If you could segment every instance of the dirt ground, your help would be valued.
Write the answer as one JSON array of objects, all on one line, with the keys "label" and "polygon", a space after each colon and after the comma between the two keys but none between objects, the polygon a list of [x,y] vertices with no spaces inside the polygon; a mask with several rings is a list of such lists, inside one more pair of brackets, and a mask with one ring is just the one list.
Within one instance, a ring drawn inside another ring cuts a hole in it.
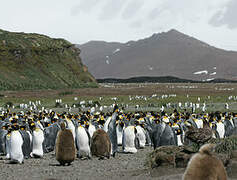
[{"label": "dirt ground", "polygon": [[[4,156],[0,161],[0,175],[1,179],[8,180],[19,179],[17,180],[26,179],[38,179],[42,180],[51,179],[56,179],[60,180],[67,179],[84,179],[88,180],[97,179],[129,179],[133,180],[138,179],[157,179],[157,177],[161,177],[158,179],[165,179],[161,176],[167,174],[167,169],[162,169],[160,174],[154,170],[150,171],[144,164],[148,153],[152,151],[152,147],[146,147],[145,149],[141,149],[135,154],[130,154],[118,153],[115,158],[111,157],[110,159],[100,160],[94,156],[91,160],[83,160],[77,159],[73,162],[71,166],[60,166],[56,160],[53,152],[44,155],[43,159],[26,159],[23,164],[8,164],[9,160],[4,160]],[[175,172],[168,169],[169,175],[171,172],[176,173],[181,173],[185,170],[180,169]],[[176,175],[174,179],[181,179],[181,175]]]},{"label": "dirt ground", "polygon": [[60,92],[70,91],[72,93],[68,96],[105,96],[128,95],[147,95],[169,93],[181,94],[200,95],[214,95],[212,94],[219,95],[228,94],[232,95],[237,93],[237,83],[222,83],[216,84],[212,83],[208,84],[202,83],[197,84],[183,83],[145,83],[143,84],[100,84],[100,88],[84,88],[80,89],[58,90],[50,90],[28,91],[5,91],[0,93],[8,97],[19,97],[17,98],[33,97],[37,98],[46,97],[58,96]]},{"label": "dirt ground", "polygon": [[[111,157],[110,159],[99,160],[98,158],[94,157],[90,160],[83,160],[77,159],[73,162],[71,166],[59,166],[59,164],[55,158],[54,152],[49,153],[44,155],[43,159],[26,159],[23,164],[8,164],[9,161],[4,159],[4,157],[1,157],[0,164],[0,175],[1,179],[8,180],[26,180],[30,179],[35,180],[62,180],[66,179],[99,180],[111,179],[116,180],[128,180],[126,179],[133,180],[155,179],[158,180],[182,180],[182,175],[185,169],[181,168],[177,169],[173,168],[167,168],[165,167],[150,169],[145,165],[146,158],[148,154],[153,150],[151,147],[146,147],[145,149],[141,149],[135,154],[130,154],[118,153],[115,158]],[[232,180],[237,179],[237,177],[230,179]]]}]

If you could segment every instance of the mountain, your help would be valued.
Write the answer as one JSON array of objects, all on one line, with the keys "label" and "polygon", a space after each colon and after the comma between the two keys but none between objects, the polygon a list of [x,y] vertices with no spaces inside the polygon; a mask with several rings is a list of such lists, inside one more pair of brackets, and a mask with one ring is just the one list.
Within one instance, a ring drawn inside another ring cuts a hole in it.
[{"label": "mountain", "polygon": [[97,86],[95,79],[88,71],[86,66],[82,64],[80,56],[80,50],[69,42],[63,39],[53,39],[44,35],[36,34],[17,33],[0,30],[0,90],[14,90],[37,89],[51,89],[74,88]]},{"label": "mountain", "polygon": [[127,78],[144,76],[146,77],[151,76],[155,77],[164,76],[172,76],[184,79],[203,81],[211,81],[214,79],[222,79],[237,80],[237,52],[224,50],[216,48],[194,38],[184,34],[176,30],[172,29],[171,31],[154,34],[150,37],[136,41],[131,41],[124,43],[96,41],[92,41],[78,46],[81,50],[81,55],[83,63],[87,66],[89,71],[93,74],[96,79],[113,78]]}]

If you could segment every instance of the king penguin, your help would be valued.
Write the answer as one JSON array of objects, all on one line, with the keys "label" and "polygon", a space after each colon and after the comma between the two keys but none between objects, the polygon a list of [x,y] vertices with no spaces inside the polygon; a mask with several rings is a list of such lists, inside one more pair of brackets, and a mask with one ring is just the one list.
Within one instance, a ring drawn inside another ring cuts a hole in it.
[{"label": "king penguin", "polygon": [[227,180],[227,174],[223,164],[221,160],[220,160],[215,156],[213,152],[214,146],[213,144],[205,144],[198,150],[200,151],[191,157],[193,158],[190,159],[185,172],[182,179],[185,180]]},{"label": "king penguin", "polygon": [[5,139],[8,132],[7,129],[8,129],[8,125],[6,124],[2,126],[0,130],[0,155],[6,155],[6,143]]},{"label": "king penguin", "polygon": [[43,145],[44,139],[44,134],[43,130],[38,127],[37,124],[33,123],[32,122],[30,126],[32,130],[32,150],[31,157],[40,158],[42,158],[44,153],[43,149],[44,143]]},{"label": "king penguin", "polygon": [[109,136],[111,142],[112,148],[111,155],[112,153],[113,157],[115,157],[115,153],[117,153],[118,149],[117,135],[116,126],[116,121],[118,118],[118,107],[117,104],[114,108],[111,120],[108,126],[108,132],[107,132]]},{"label": "king penguin", "polygon": [[12,127],[12,131],[10,135],[10,163],[21,163],[19,164],[23,163],[24,159],[24,155],[22,149],[23,144],[23,140],[22,136],[19,131],[19,125],[13,125]]},{"label": "king penguin", "polygon": [[72,132],[68,129],[67,130],[64,123],[61,123],[61,129],[58,133],[56,140],[56,145],[55,149],[56,159],[60,164],[61,165],[65,165],[65,164],[69,165],[75,160],[76,156],[76,149],[74,139]]},{"label": "king penguin", "polygon": [[136,126],[137,134],[136,135],[139,141],[139,148],[145,148],[146,141],[146,137],[145,130],[139,125]]},{"label": "king penguin", "polygon": [[123,121],[119,120],[116,126],[117,137],[118,145],[122,145],[122,139],[123,131],[125,127],[123,126],[125,125]]},{"label": "king penguin", "polygon": [[23,140],[22,151],[23,149],[24,158],[27,159],[30,157],[30,153],[32,152],[32,145],[31,141],[30,136],[27,132],[26,130],[26,126],[25,125],[21,125],[20,128],[20,130],[19,131],[22,136]]},{"label": "king penguin", "polygon": [[138,148],[137,143],[138,141],[136,135],[137,131],[135,127],[136,126],[129,126],[125,128],[123,132],[122,148],[124,153],[136,153],[137,151],[136,145]]},{"label": "king penguin", "polygon": [[111,144],[110,139],[107,133],[102,129],[97,129],[94,133],[91,140],[91,152],[93,156],[96,156],[103,159],[105,157],[110,158],[111,150]]},{"label": "king penguin", "polygon": [[219,136],[221,139],[224,138],[225,132],[225,127],[224,123],[220,120],[218,120],[216,124],[216,131],[218,132]]},{"label": "king penguin", "polygon": [[45,124],[48,126],[44,127],[45,141],[44,140],[45,148],[45,152],[47,153],[53,151],[55,149],[55,145],[57,134],[60,129],[60,127],[58,123],[59,122],[56,122],[52,124],[48,123]]},{"label": "king penguin", "polygon": [[90,135],[88,131],[83,126],[79,125],[76,132],[77,133],[76,136],[76,140],[78,151],[78,157],[81,158],[89,158],[89,159],[91,158],[90,145]]},{"label": "king penguin", "polygon": [[67,129],[71,130],[72,134],[73,134],[74,141],[75,143],[76,134],[75,129],[76,129],[74,124],[70,118],[65,115],[65,119],[66,127]]}]

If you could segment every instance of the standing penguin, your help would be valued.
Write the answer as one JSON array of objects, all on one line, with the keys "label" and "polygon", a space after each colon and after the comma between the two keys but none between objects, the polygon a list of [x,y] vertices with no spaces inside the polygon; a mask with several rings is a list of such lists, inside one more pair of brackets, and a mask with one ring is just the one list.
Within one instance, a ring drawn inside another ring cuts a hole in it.
[{"label": "standing penguin", "polygon": [[96,130],[96,126],[91,122],[89,122],[88,131],[90,135],[91,138]]},{"label": "standing penguin", "polygon": [[75,160],[76,154],[76,149],[72,132],[68,129],[67,130],[64,123],[61,123],[61,129],[58,133],[56,140],[56,146],[55,151],[56,155],[56,159],[60,164],[61,165],[65,165],[65,164],[69,165]]},{"label": "standing penguin", "polygon": [[30,136],[27,132],[26,130],[26,126],[25,125],[21,125],[20,128],[20,130],[19,131],[22,136],[23,140],[22,151],[23,149],[24,158],[27,159],[30,157],[30,153],[32,152],[32,145],[31,141]]},{"label": "standing penguin", "polygon": [[146,140],[146,136],[145,131],[139,124],[137,127],[136,125],[137,134],[136,135],[139,141],[139,148],[145,148]]},{"label": "standing penguin", "polygon": [[216,131],[218,132],[219,136],[221,139],[224,138],[225,132],[225,127],[224,123],[220,120],[218,120],[216,124]]},{"label": "standing penguin", "polygon": [[122,145],[122,139],[124,127],[124,123],[123,122],[119,122],[116,127],[117,137],[117,143],[118,145]]},{"label": "standing penguin", "polygon": [[193,158],[190,159],[185,172],[182,179],[185,180],[227,180],[227,174],[223,164],[218,158],[214,156],[213,150],[215,146],[212,144],[205,144],[198,150],[200,151],[191,157]]},{"label": "standing penguin", "polygon": [[58,122],[56,122],[52,124],[46,122],[46,127],[44,129],[45,139],[44,143],[45,145],[45,152],[47,153],[53,151],[55,148],[55,143],[58,131],[60,130],[60,126],[59,126]]},{"label": "standing penguin", "polygon": [[65,121],[67,129],[71,130],[71,131],[73,135],[74,141],[75,143],[76,134],[75,130],[75,128],[76,130],[75,125],[71,119],[70,117],[69,119],[69,117],[65,115]]},{"label": "standing penguin", "polygon": [[110,139],[107,133],[102,129],[97,129],[94,133],[91,140],[91,152],[93,156],[97,156],[98,157],[103,158],[105,157],[110,158],[111,150],[111,144]]},{"label": "standing penguin", "polygon": [[87,130],[88,129],[86,129],[80,125],[79,125],[76,132],[76,142],[78,150],[78,157],[81,158],[88,157],[86,158],[91,158],[90,145],[90,136]]},{"label": "standing penguin", "polygon": [[7,128],[8,130],[8,125],[6,124],[2,126],[0,130],[0,155],[5,155],[6,153],[6,139],[5,141],[6,137],[7,133],[8,133]]},{"label": "standing penguin", "polygon": [[118,147],[117,136],[116,125],[116,121],[118,117],[118,108],[119,107],[115,106],[113,112],[111,120],[108,126],[108,132],[107,132],[109,136],[111,142],[112,148],[111,154],[112,154],[114,158],[115,156],[115,154],[118,150],[117,151]]},{"label": "standing penguin", "polygon": [[44,139],[44,134],[43,130],[38,127],[37,124],[33,123],[30,124],[30,125],[32,132],[32,150],[31,157],[40,158],[42,158],[44,153],[43,149],[44,143],[43,145]]},{"label": "standing penguin", "polygon": [[139,148],[139,142],[137,137],[136,136],[137,131],[135,127],[136,126],[129,126],[125,128],[123,132],[123,137],[122,146],[123,152],[128,153],[136,153],[137,151],[138,146]]},{"label": "standing penguin", "polygon": [[175,145],[175,142],[174,135],[173,131],[169,125],[163,121],[153,126],[153,129],[151,133],[151,138],[154,145],[154,149],[155,149],[160,146],[171,145]]},{"label": "standing penguin", "polygon": [[10,135],[10,163],[21,163],[19,164],[23,163],[24,159],[24,157],[22,149],[23,144],[23,140],[22,136],[19,131],[19,125],[13,125],[12,127],[12,131]]},{"label": "standing penguin", "polygon": [[7,129],[7,133],[5,137],[6,152],[6,159],[10,159],[10,147],[11,133],[12,129],[10,125]]}]

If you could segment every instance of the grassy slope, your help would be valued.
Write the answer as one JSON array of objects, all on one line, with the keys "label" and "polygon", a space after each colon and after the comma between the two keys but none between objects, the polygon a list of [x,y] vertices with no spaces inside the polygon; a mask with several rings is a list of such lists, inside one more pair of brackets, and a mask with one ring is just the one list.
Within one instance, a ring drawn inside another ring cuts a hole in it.
[{"label": "grassy slope", "polygon": [[58,89],[69,88],[92,87],[97,86],[94,79],[88,72],[86,67],[82,64],[79,56],[80,50],[76,48],[69,42],[63,39],[53,39],[43,35],[36,34],[14,33],[0,30],[0,90],[20,90],[31,89]]}]

